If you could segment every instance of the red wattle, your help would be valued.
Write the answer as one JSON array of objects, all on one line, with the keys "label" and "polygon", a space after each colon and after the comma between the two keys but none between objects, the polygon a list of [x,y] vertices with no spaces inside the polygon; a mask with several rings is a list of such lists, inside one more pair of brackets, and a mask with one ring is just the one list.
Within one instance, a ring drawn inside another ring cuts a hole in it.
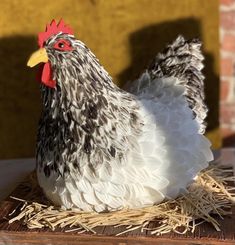
[{"label": "red wattle", "polygon": [[42,64],[44,65],[39,68],[40,69],[39,72],[41,75],[38,80],[47,86],[51,88],[55,88],[56,86],[56,80],[55,82],[52,78],[52,71],[51,66],[49,62],[48,62],[44,64]]}]

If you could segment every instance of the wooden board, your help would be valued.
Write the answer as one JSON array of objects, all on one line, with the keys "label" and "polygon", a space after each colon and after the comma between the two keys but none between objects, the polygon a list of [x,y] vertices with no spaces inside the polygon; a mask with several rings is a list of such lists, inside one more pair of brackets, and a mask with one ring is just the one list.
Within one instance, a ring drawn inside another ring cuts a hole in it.
[{"label": "wooden board", "polygon": [[[94,230],[98,233],[96,235],[87,233],[79,234],[75,232],[66,233],[63,229],[58,229],[55,231],[51,231],[48,229],[38,229],[30,230],[20,222],[15,222],[11,224],[8,223],[9,213],[21,203],[10,198],[0,203],[0,244],[35,244],[76,245],[74,244],[83,245],[152,245],[161,244],[165,245],[182,244],[188,244],[192,245],[201,244],[205,244],[209,245],[216,244],[222,244],[224,245],[235,244],[235,208],[234,206],[232,215],[223,219],[217,218],[221,226],[221,232],[217,232],[211,225],[205,223],[197,227],[196,231],[193,233],[188,233],[184,235],[173,233],[160,236],[152,236],[149,230],[142,234],[139,229],[117,237],[115,234],[119,233],[122,228],[106,227],[101,227]],[[28,190],[19,186],[12,194],[14,197],[22,197],[26,196]]]}]

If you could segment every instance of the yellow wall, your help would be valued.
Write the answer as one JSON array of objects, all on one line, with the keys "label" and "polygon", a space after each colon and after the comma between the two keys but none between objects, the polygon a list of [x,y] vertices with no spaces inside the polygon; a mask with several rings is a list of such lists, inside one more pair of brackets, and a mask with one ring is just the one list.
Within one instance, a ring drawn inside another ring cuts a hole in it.
[{"label": "yellow wall", "polygon": [[209,125],[209,134],[214,140],[214,146],[219,146],[218,125],[218,93],[219,89],[218,70],[218,0],[212,0],[89,0],[55,0],[51,1],[45,0],[1,0],[0,5],[0,128],[0,158],[30,157],[34,155],[36,131],[40,110],[39,86],[35,79],[35,71],[26,68],[26,61],[31,52],[36,49],[36,36],[39,31],[43,31],[46,24],[53,18],[58,19],[62,18],[73,27],[78,38],[85,42],[95,53],[106,68],[119,84],[123,83],[128,79],[134,79],[154,56],[159,51],[164,47],[166,43],[172,41],[178,34],[182,34],[189,38],[198,37],[202,39],[204,43],[203,47],[206,58],[206,81],[208,102],[210,106]]}]

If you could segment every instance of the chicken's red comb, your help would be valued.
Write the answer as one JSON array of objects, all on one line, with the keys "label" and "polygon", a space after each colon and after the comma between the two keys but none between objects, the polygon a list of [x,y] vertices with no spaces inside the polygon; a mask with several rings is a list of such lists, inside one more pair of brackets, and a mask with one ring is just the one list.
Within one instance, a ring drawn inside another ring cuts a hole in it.
[{"label": "chicken's red comb", "polygon": [[50,37],[55,34],[57,34],[61,32],[68,34],[69,34],[73,35],[73,31],[69,26],[65,25],[63,19],[61,19],[56,25],[56,21],[53,19],[51,23],[52,24],[47,24],[45,32],[42,32],[38,34],[38,43],[40,47],[41,48],[42,48],[45,41]]}]

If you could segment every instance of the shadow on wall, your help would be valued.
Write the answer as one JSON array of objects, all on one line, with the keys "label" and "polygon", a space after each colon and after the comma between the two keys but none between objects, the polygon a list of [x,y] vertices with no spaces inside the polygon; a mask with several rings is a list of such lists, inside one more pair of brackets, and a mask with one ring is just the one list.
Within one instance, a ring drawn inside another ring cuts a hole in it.
[{"label": "shadow on wall", "polygon": [[[190,18],[180,19],[175,21],[162,23],[145,27],[136,32],[132,33],[130,36],[130,45],[131,65],[125,70],[119,74],[118,78],[121,84],[124,84],[127,80],[132,80],[138,77],[141,73],[147,66],[159,51],[160,52],[165,48],[167,44],[172,42],[179,34],[183,35],[187,39],[195,38],[199,38],[203,43],[203,38],[201,28],[201,24],[198,19]],[[206,78],[205,80],[205,84],[206,102],[209,107],[209,114],[207,118],[208,125],[207,130],[208,131],[215,129],[219,127],[219,79],[218,75],[214,72],[214,59],[212,55],[208,53],[203,52],[205,59],[205,64],[204,73]]]},{"label": "shadow on wall", "polygon": [[26,63],[29,56],[36,48],[36,43],[35,38],[28,36],[14,36],[0,39],[0,116],[0,159],[6,158],[27,157],[33,157],[35,146],[36,131],[40,110],[40,102],[39,87],[37,82],[35,82],[35,71],[26,67]]}]

